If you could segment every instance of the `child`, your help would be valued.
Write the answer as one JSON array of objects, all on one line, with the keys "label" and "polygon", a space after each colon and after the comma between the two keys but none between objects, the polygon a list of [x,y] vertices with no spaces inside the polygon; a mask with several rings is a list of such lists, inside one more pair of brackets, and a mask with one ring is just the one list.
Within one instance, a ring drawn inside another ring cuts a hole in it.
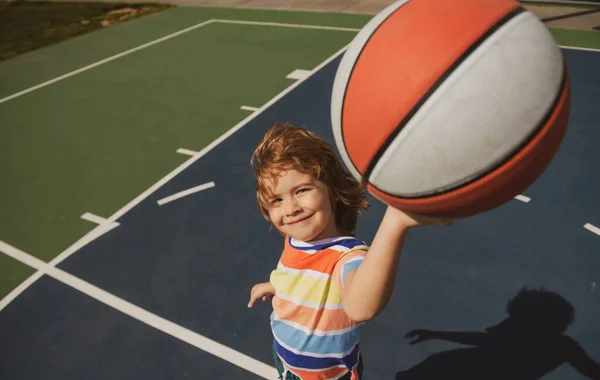
[{"label": "child", "polygon": [[285,238],[282,256],[269,281],[255,285],[252,289],[248,307],[252,307],[256,300],[272,299],[271,327],[274,337],[274,359],[281,379],[342,379],[357,380],[362,378],[362,360],[359,348],[359,325],[374,318],[383,310],[391,297],[402,246],[409,228],[422,224],[441,223],[449,225],[451,221],[412,216],[394,208],[388,207],[371,247],[353,237],[358,216],[367,206],[364,190],[341,165],[330,145],[310,132],[287,124],[276,124],[267,133],[253,154],[252,165],[256,175],[258,208],[263,215]]}]

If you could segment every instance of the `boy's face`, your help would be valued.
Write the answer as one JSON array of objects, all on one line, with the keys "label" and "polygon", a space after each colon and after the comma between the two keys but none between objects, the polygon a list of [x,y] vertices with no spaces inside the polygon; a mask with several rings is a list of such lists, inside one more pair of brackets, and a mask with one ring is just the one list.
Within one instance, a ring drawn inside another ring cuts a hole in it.
[{"label": "boy's face", "polygon": [[305,174],[293,169],[279,170],[274,177],[274,183],[270,184],[273,195],[270,199],[269,214],[271,221],[279,231],[297,240],[304,241],[310,241],[322,239],[339,235],[335,222],[327,186],[310,174]]}]

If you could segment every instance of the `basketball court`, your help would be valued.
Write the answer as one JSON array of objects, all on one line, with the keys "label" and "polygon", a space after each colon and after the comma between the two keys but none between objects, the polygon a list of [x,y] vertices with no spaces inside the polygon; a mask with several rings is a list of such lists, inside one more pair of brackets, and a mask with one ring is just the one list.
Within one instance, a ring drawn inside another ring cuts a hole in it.
[{"label": "basketball court", "polygon": [[[252,285],[267,280],[281,253],[282,238],[270,229],[256,208],[250,156],[265,131],[275,122],[288,121],[311,130],[333,143],[329,108],[334,75],[346,46],[370,17],[361,15],[198,8],[177,8],[65,42],[0,63],[0,143],[3,183],[0,202],[0,263],[3,295],[0,304],[0,378],[5,379],[276,379],[271,357],[270,306],[260,302],[251,309],[246,307]],[[447,354],[482,378],[491,378],[490,369],[479,366],[481,356],[503,363],[502,350],[462,350],[463,344],[437,339],[412,345],[406,334],[415,328],[444,332],[482,332],[507,320],[507,303],[524,288],[547,290],[563,297],[567,304],[540,303],[550,324],[570,304],[576,316],[566,333],[582,350],[557,358],[545,351],[533,352],[522,368],[565,362],[543,379],[587,379],[568,361],[600,360],[600,207],[598,174],[600,126],[600,39],[587,37],[573,45],[571,35],[556,33],[571,75],[573,109],[566,137],[550,167],[522,196],[495,210],[456,223],[452,228],[423,227],[410,232],[401,261],[394,294],[386,311],[363,328],[361,343],[367,379],[391,379],[435,354]],[[359,220],[357,238],[371,242],[385,207],[372,198],[370,212]],[[446,376],[458,375],[458,368],[447,367]]]}]

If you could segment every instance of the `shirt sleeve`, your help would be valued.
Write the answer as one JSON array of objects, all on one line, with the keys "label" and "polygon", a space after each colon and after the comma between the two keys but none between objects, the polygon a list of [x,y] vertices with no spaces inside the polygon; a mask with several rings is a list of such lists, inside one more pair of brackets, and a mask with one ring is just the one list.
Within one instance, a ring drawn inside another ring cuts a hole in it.
[{"label": "shirt sleeve", "polygon": [[342,289],[344,288],[346,278],[349,273],[358,268],[363,261],[365,256],[367,252],[363,250],[356,250],[346,254],[339,260],[334,269],[333,274],[334,279],[339,288]]}]

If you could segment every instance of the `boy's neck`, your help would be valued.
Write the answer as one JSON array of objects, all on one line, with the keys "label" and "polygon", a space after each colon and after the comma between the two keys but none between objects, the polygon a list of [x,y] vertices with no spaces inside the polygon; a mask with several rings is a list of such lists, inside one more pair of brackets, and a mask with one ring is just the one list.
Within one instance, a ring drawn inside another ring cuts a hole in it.
[{"label": "boy's neck", "polygon": [[329,239],[343,237],[354,237],[349,234],[343,233],[341,229],[336,226],[332,228],[328,228],[323,231],[316,237],[310,240],[306,241],[299,240],[292,237],[293,241],[299,241],[313,245],[312,244],[320,242],[324,240]]}]

